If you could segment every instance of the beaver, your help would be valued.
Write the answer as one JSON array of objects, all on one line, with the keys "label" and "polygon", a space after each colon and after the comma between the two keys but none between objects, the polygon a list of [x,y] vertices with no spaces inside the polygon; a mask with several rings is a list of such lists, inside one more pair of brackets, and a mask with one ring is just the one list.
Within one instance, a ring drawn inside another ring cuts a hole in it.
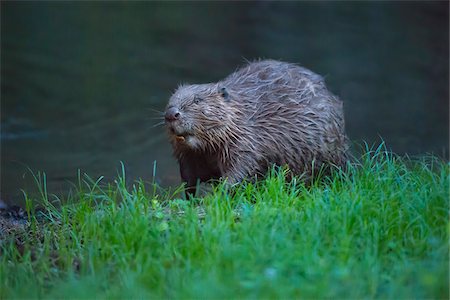
[{"label": "beaver", "polygon": [[310,177],[324,166],[344,166],[347,159],[347,139],[345,131],[342,101],[328,90],[322,77],[303,67],[290,63],[273,60],[259,60],[248,64],[217,83],[186,85],[180,85],[171,97],[165,110],[165,119],[174,153],[179,163],[181,178],[185,182],[187,195],[196,192],[196,183],[216,179],[224,178],[231,184],[266,174],[272,165],[283,166],[287,165],[290,171],[306,178]]}]

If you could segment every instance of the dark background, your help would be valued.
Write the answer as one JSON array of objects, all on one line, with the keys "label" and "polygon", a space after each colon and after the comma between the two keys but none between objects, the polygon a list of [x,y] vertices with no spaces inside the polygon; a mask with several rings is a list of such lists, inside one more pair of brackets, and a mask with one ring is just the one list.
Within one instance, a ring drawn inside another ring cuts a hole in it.
[{"label": "dark background", "polygon": [[165,186],[178,184],[178,171],[162,126],[152,127],[158,122],[156,110],[163,110],[170,95],[179,83],[217,82],[248,60],[259,58],[273,58],[300,64],[324,76],[330,89],[344,100],[347,130],[352,142],[378,144],[381,137],[394,152],[411,155],[433,153],[444,157],[448,156],[449,80],[449,2],[240,2],[13,2],[1,1],[1,197],[8,202],[21,201],[20,188],[33,189],[27,167],[47,172],[49,191],[55,193],[67,191],[68,181],[75,182],[78,168],[95,178],[103,174],[107,180],[116,176],[120,161],[124,162],[129,180],[140,178],[150,181],[153,171],[153,161],[157,161],[156,179]]}]

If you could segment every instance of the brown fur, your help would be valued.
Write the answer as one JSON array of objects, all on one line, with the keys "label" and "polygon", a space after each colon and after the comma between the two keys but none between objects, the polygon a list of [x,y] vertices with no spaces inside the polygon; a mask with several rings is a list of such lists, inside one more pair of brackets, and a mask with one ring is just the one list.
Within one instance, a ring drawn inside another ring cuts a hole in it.
[{"label": "brown fur", "polygon": [[343,103],[327,89],[321,76],[297,65],[271,60],[264,60],[250,63],[218,83],[180,86],[172,96],[167,107],[179,112],[178,119],[166,122],[168,126],[170,139],[180,166],[181,177],[187,184],[189,191],[195,191],[196,180],[205,181],[210,179],[227,178],[229,183],[235,183],[247,178],[266,173],[271,164],[286,165],[296,174],[310,175],[324,165],[344,166],[347,156],[347,140],[344,129]]}]

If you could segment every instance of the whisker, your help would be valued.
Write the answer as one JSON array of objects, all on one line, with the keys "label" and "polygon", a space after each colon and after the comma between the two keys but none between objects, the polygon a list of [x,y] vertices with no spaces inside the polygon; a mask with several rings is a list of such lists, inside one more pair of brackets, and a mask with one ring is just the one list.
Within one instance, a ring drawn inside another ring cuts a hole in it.
[{"label": "whisker", "polygon": [[161,115],[164,115],[164,112],[153,108],[146,108],[146,109],[157,113]]},{"label": "whisker", "polygon": [[157,123],[152,126],[152,128],[154,128],[158,126],[160,126],[166,123],[163,121],[158,123]]}]

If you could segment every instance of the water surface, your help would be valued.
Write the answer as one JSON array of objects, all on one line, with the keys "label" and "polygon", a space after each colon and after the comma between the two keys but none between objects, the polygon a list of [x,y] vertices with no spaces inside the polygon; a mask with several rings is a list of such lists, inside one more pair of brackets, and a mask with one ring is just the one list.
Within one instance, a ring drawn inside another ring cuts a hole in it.
[{"label": "water surface", "polygon": [[448,152],[448,81],[448,43],[448,2],[285,2],[281,3],[263,2],[228,3],[224,2],[1,2],[1,197],[10,203],[21,200],[20,188],[32,189],[31,179],[26,167],[47,172],[49,191],[56,193],[67,191],[69,181],[75,182],[78,169],[94,178],[103,175],[106,181],[114,177],[123,161],[130,181],[140,178],[151,181],[154,161],[158,162],[156,180],[166,186],[179,184],[178,171],[162,126],[154,126],[170,95],[179,83],[197,83],[218,81],[248,60],[259,58],[272,58],[298,63],[325,76],[329,88],[344,100],[348,135],[355,142],[379,143],[381,136],[391,150],[412,155],[430,152],[446,156]]}]

